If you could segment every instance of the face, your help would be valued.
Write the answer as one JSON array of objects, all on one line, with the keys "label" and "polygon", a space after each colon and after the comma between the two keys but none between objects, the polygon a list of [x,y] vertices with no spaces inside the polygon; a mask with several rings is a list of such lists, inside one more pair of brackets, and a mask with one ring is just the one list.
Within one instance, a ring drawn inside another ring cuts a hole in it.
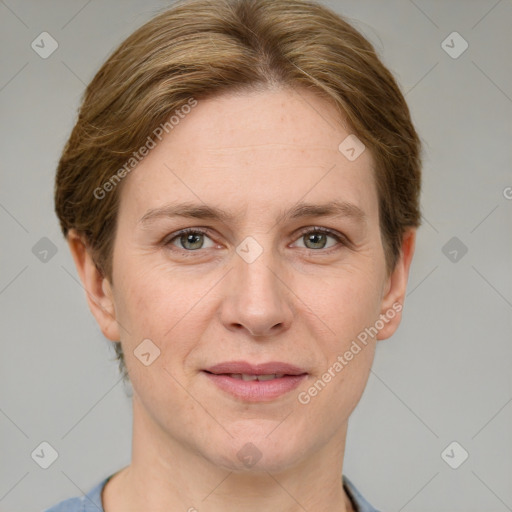
[{"label": "face", "polygon": [[317,453],[338,446],[349,416],[363,393],[373,359],[376,341],[392,334],[399,322],[408,264],[400,260],[394,273],[387,275],[379,224],[378,199],[369,149],[350,161],[338,148],[351,131],[339,122],[332,104],[308,91],[282,90],[224,95],[202,101],[162,140],[123,182],[113,256],[113,285],[102,282],[115,322],[95,311],[104,333],[112,340],[121,340],[139,414],[171,444],[178,444],[216,465],[233,470],[248,467],[246,455],[258,458],[258,467],[273,471],[296,465]]}]

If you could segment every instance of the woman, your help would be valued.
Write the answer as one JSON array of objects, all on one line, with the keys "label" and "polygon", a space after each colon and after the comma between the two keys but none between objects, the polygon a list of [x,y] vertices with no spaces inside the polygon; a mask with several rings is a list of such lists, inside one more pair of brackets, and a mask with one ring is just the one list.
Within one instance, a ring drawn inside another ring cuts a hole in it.
[{"label": "woman", "polygon": [[102,510],[106,512],[157,511],[375,511],[342,471],[348,420],[364,390],[373,360],[376,342],[391,336],[399,325],[420,214],[420,142],[401,91],[366,39],[339,16],[318,4],[296,0],[193,0],[178,3],[137,30],[107,60],[87,88],[78,119],[59,163],[55,191],[56,211],[87,295],[88,304],[104,335],[115,344],[121,370],[133,388],[133,440],[131,464],[97,483],[86,496],[65,500],[48,511]]}]

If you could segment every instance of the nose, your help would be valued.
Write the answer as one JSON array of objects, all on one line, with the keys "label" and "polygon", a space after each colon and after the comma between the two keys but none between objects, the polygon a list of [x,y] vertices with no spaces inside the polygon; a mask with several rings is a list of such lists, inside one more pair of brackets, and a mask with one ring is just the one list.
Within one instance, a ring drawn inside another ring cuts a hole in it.
[{"label": "nose", "polygon": [[237,255],[234,256],[233,268],[226,277],[223,284],[223,299],[220,309],[220,317],[223,324],[227,329],[240,332],[244,331],[253,337],[265,337],[274,336],[289,329],[293,318],[293,308],[291,302],[292,295],[289,280],[282,269],[269,252],[264,251],[256,260],[250,263]]}]

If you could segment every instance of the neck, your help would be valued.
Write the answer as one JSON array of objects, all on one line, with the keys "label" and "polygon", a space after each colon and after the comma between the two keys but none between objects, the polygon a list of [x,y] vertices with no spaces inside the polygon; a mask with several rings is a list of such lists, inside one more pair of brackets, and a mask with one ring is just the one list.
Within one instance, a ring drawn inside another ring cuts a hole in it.
[{"label": "neck", "polygon": [[342,469],[347,425],[345,424],[342,432],[336,432],[331,441],[325,444],[308,457],[290,467],[273,470],[262,468],[256,472],[254,468],[244,471],[232,470],[214,465],[191,446],[170,437],[146,416],[134,394],[132,458],[131,464],[111,478],[105,488],[102,496],[105,512],[133,512],[143,510],[158,512],[171,510],[221,512],[239,511],[252,512],[271,509],[287,512],[325,512],[349,512],[353,510],[342,485]]}]

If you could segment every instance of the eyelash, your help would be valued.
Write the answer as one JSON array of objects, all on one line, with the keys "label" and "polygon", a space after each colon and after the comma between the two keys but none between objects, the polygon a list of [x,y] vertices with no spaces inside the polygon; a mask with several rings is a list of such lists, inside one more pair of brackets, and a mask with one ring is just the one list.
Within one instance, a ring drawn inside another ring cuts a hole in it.
[{"label": "eyelash", "polygon": [[[316,233],[329,235],[337,241],[338,245],[325,249],[312,249],[304,248],[311,252],[321,252],[329,254],[333,251],[340,249],[339,245],[344,246],[349,246],[349,241],[345,236],[327,228],[315,227],[309,227],[302,229],[296,240],[299,239],[307,234],[314,234]],[[172,247],[171,250],[180,252],[189,255],[193,255],[193,253],[201,251],[200,249],[192,250],[181,249],[173,246],[172,242],[184,235],[193,234],[205,235],[209,236],[210,230],[202,228],[186,228],[170,235],[170,237],[166,237],[163,241],[163,245],[167,247]]]}]

